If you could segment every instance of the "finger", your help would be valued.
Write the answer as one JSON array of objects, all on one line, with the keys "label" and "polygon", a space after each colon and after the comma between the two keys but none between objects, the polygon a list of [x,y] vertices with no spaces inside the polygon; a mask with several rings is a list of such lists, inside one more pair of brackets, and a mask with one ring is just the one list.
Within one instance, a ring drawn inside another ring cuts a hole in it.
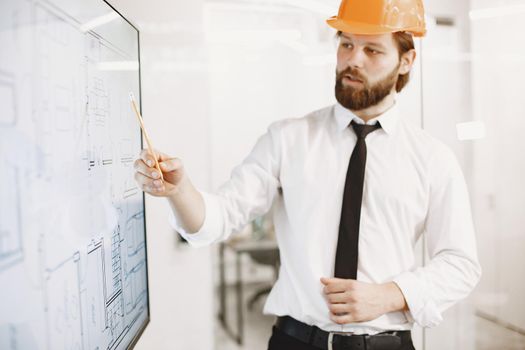
[{"label": "finger", "polygon": [[328,285],[326,284],[333,283],[331,282],[337,279],[335,278],[333,278],[321,277],[320,280],[324,285]]},{"label": "finger", "polygon": [[134,175],[135,180],[141,189],[145,191],[150,191],[155,192],[164,188],[164,186],[162,180],[155,180],[142,174],[138,172]]},{"label": "finger", "polygon": [[345,293],[334,293],[326,295],[326,298],[328,302],[333,304],[340,303],[345,303],[348,301],[347,298],[347,294]]},{"label": "finger", "polygon": [[331,313],[330,314],[330,318],[334,323],[341,324],[347,324],[352,322],[353,321],[353,317],[349,314],[336,315]]},{"label": "finger", "polygon": [[329,307],[330,312],[335,315],[344,315],[348,314],[349,310],[349,308],[347,304],[330,304]]},{"label": "finger", "polygon": [[182,169],[183,165],[181,160],[177,158],[171,158],[173,159],[168,159],[163,161],[159,164],[163,172],[170,172]]},{"label": "finger", "polygon": [[155,164],[155,160],[153,156],[149,150],[147,149],[143,149],[140,154],[140,158],[144,161],[144,163],[151,167],[153,167]]},{"label": "finger", "polygon": [[329,284],[334,284],[332,283],[347,281],[348,279],[337,278],[333,277],[334,278],[321,277],[320,279],[322,283],[326,285]]},{"label": "finger", "polygon": [[324,286],[323,291],[326,294],[337,293],[341,293],[346,291],[347,289],[347,284],[343,282],[339,281],[331,283],[330,283]]},{"label": "finger", "polygon": [[159,151],[155,151],[156,154],[160,163],[160,161],[164,161],[175,158],[164,153]]},{"label": "finger", "polygon": [[144,175],[153,179],[157,179],[161,177],[157,169],[147,166],[143,160],[141,159],[137,159],[134,164],[134,169],[138,172]]}]

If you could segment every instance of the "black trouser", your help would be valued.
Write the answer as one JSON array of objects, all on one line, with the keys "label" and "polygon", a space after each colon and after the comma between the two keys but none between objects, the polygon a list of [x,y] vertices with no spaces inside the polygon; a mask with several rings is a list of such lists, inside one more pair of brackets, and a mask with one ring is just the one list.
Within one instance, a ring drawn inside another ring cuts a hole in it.
[{"label": "black trouser", "polygon": [[[272,334],[268,346],[268,350],[319,350],[319,348],[313,346],[302,342],[282,332],[273,325]],[[415,349],[411,341],[409,342],[411,343],[403,344],[401,348],[394,350],[415,350]]]}]

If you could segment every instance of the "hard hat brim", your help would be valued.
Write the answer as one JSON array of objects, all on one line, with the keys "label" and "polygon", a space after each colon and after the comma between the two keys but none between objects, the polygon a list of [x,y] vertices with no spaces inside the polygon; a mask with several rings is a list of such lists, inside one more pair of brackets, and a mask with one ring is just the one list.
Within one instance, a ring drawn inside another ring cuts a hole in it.
[{"label": "hard hat brim", "polygon": [[376,35],[385,34],[403,31],[410,33],[416,37],[420,37],[424,36],[426,31],[416,28],[406,28],[400,29],[387,26],[381,26],[364,23],[345,21],[337,18],[337,15],[326,20],[327,24],[333,28],[339,31],[347,33],[367,35]]}]

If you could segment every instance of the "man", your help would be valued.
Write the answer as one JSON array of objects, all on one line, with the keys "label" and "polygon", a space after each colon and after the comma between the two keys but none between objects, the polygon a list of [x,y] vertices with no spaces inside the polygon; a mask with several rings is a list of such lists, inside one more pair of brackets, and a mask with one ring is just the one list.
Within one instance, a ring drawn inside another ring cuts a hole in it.
[{"label": "man", "polygon": [[[414,322],[426,328],[441,323],[443,311],[470,293],[481,276],[466,184],[457,160],[449,148],[419,128],[403,121],[396,105],[396,95],[407,83],[416,54],[412,37],[426,34],[421,0],[343,0],[338,15],[327,22],[338,31],[337,69],[335,94],[338,103],[298,119],[283,120],[272,124],[245,160],[233,170],[231,179],[214,194],[196,190],[184,170],[181,160],[160,153],[159,160],[165,181],[161,181],[151,156],[143,152],[135,164],[137,181],[145,192],[167,198],[173,210],[172,224],[193,245],[204,245],[223,240],[254,218],[265,213],[275,204],[274,221],[281,258],[280,276],[268,298],[263,312],[279,316],[268,349],[413,349],[410,331]],[[423,267],[416,267],[414,245],[423,232],[426,236],[430,261]]]}]

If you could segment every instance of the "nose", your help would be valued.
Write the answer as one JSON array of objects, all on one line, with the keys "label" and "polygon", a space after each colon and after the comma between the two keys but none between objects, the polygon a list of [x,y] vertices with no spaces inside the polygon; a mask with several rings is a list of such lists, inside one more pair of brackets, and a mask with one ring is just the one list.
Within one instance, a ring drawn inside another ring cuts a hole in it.
[{"label": "nose", "polygon": [[342,58],[344,64],[349,67],[356,68],[363,68],[364,64],[365,57],[365,53],[362,50],[355,48],[352,49],[347,51]]}]

